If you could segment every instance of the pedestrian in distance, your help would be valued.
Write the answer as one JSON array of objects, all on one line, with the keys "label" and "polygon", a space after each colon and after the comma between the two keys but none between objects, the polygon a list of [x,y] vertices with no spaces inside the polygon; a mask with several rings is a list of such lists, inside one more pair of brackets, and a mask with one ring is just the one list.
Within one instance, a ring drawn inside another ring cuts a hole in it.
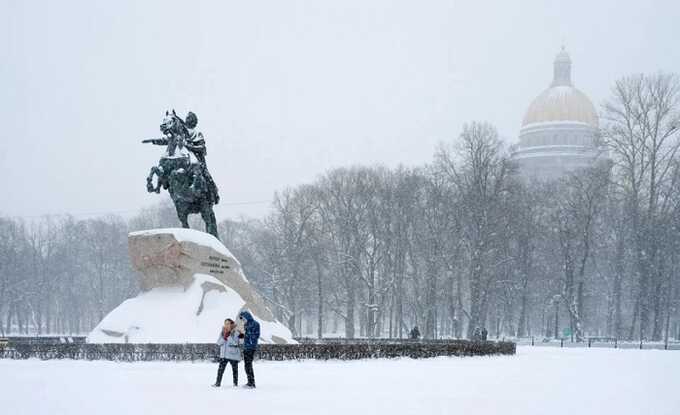
[{"label": "pedestrian in distance", "polygon": [[253,359],[258,347],[258,342],[260,335],[260,325],[249,312],[244,310],[239,315],[239,319],[244,322],[244,335],[243,350],[244,366],[246,373],[248,382],[244,387],[255,389],[255,380],[253,368]]},{"label": "pedestrian in distance", "polygon": [[482,339],[482,335],[481,328],[479,327],[475,327],[473,331],[472,338],[473,341],[481,341]]},{"label": "pedestrian in distance", "polygon": [[233,385],[238,387],[238,364],[242,357],[240,346],[244,335],[237,330],[235,322],[231,319],[226,319],[223,327],[218,338],[217,343],[220,349],[219,356],[219,363],[216,382],[211,386],[216,387],[221,387],[222,378],[227,364],[231,365],[232,371]]}]

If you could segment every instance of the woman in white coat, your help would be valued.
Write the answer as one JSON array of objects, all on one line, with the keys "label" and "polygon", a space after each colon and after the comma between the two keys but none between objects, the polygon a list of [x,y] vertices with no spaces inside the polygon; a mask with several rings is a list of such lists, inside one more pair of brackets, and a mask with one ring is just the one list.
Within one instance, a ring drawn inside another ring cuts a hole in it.
[{"label": "woman in white coat", "polygon": [[211,386],[220,387],[223,375],[228,362],[232,368],[233,382],[234,386],[238,386],[238,362],[243,359],[240,345],[243,334],[236,329],[236,325],[234,321],[230,319],[226,319],[217,341],[217,345],[220,347],[219,360],[219,365],[217,375],[216,383]]}]

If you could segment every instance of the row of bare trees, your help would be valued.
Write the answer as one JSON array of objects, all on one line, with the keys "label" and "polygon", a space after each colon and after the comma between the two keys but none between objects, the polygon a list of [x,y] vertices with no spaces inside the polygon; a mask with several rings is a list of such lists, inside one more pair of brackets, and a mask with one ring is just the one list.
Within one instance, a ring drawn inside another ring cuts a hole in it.
[{"label": "row of bare trees", "polygon": [[412,325],[419,325],[424,336],[470,336],[476,327],[486,326],[494,334],[562,336],[566,327],[576,340],[591,335],[660,340],[665,334],[677,337],[680,275],[677,258],[680,238],[680,157],[680,93],[678,77],[671,75],[631,76],[618,81],[602,110],[602,159],[597,165],[551,182],[521,180],[491,124],[471,122],[454,142],[440,146],[430,166],[394,169],[357,167],[332,170],[313,183],[286,190],[276,195],[273,212],[263,221],[228,225],[241,228],[238,239],[228,240],[251,260],[247,263],[282,318],[298,334],[337,332],[341,326],[345,336],[402,337]]},{"label": "row of bare trees", "polygon": [[134,279],[130,278],[131,271],[127,255],[126,224],[118,218],[105,218],[83,221],[77,221],[70,217],[47,217],[37,221],[28,222],[7,218],[0,218],[0,319],[0,333],[80,333],[92,327],[124,299],[136,293],[138,289]]},{"label": "row of bare trees", "polygon": [[131,231],[152,228],[178,226],[172,203],[167,202],[152,208],[142,210],[134,217],[127,221],[115,215],[81,220],[68,216],[47,216],[30,221],[19,218],[0,217],[0,336],[13,333],[28,334],[40,334],[57,333],[80,334],[89,332],[106,314],[125,300],[139,293],[138,278],[131,266],[128,256],[127,234]]},{"label": "row of bare trees", "polygon": [[[276,193],[270,214],[261,220],[222,221],[219,231],[222,239],[242,263],[249,278],[267,299],[277,316],[298,336],[403,337],[417,324],[425,337],[471,337],[476,327],[486,327],[492,335],[559,337],[567,327],[577,341],[587,335],[605,335],[624,339],[680,337],[680,154],[680,84],[676,76],[660,74],[625,78],[617,82],[601,114],[602,162],[553,182],[522,180],[493,126],[482,121],[467,124],[458,138],[437,148],[432,163],[414,168],[352,167],[330,170],[313,182]],[[79,220],[68,217],[48,218],[29,222],[14,218],[0,218],[0,332],[87,332],[111,309],[138,292],[137,279],[127,260],[126,233],[135,230],[178,225],[172,206],[168,203],[144,210],[128,221],[115,217]]]}]

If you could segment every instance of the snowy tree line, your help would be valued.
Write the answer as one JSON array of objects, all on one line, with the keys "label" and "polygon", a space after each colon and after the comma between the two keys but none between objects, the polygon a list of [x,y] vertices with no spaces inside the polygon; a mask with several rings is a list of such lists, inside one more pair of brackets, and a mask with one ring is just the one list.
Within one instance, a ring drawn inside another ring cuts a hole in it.
[{"label": "snowy tree line", "polygon": [[[242,263],[247,275],[265,296],[277,316],[298,336],[343,335],[347,337],[405,337],[412,326],[418,325],[426,338],[470,337],[476,327],[486,327],[491,335],[560,337],[566,327],[577,340],[592,335],[653,340],[680,336],[680,154],[680,82],[675,75],[630,76],[617,81],[602,109],[600,139],[611,160],[552,182],[523,181],[492,125],[483,121],[467,124],[457,139],[439,146],[430,165],[408,168],[352,167],[330,170],[313,182],[276,193],[271,213],[264,219],[220,222],[220,237]],[[65,217],[28,222],[11,218],[0,219],[0,324],[3,331],[84,332],[94,326],[105,313],[139,290],[127,257],[127,231],[178,225],[171,205],[165,204],[144,210],[128,221],[115,217],[82,220]]]}]

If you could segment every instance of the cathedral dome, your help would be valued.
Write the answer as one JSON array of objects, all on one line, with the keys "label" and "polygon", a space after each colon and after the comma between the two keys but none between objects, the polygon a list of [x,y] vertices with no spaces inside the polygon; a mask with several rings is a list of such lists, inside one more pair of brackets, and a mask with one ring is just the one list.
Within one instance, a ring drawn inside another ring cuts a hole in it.
[{"label": "cathedral dome", "polygon": [[514,149],[512,155],[524,177],[550,180],[563,177],[566,173],[591,166],[599,160],[608,157],[597,144],[598,118],[595,108],[589,98],[582,92],[573,86],[571,79],[571,59],[563,47],[554,60],[554,74],[552,84],[531,103],[524,117],[520,131],[518,144]]},{"label": "cathedral dome", "polygon": [[598,128],[598,118],[595,108],[589,98],[582,92],[573,86],[571,80],[571,60],[564,47],[557,56],[554,62],[554,78],[550,87],[533,100],[524,117],[521,128],[537,123],[560,122],[574,122],[586,124],[594,128]]},{"label": "cathedral dome", "polygon": [[584,123],[589,125],[594,128],[598,128],[598,120],[595,108],[590,100],[584,93],[572,86],[553,86],[542,93],[531,103],[525,115],[522,123],[522,127],[535,123],[556,122],[567,121]]}]

